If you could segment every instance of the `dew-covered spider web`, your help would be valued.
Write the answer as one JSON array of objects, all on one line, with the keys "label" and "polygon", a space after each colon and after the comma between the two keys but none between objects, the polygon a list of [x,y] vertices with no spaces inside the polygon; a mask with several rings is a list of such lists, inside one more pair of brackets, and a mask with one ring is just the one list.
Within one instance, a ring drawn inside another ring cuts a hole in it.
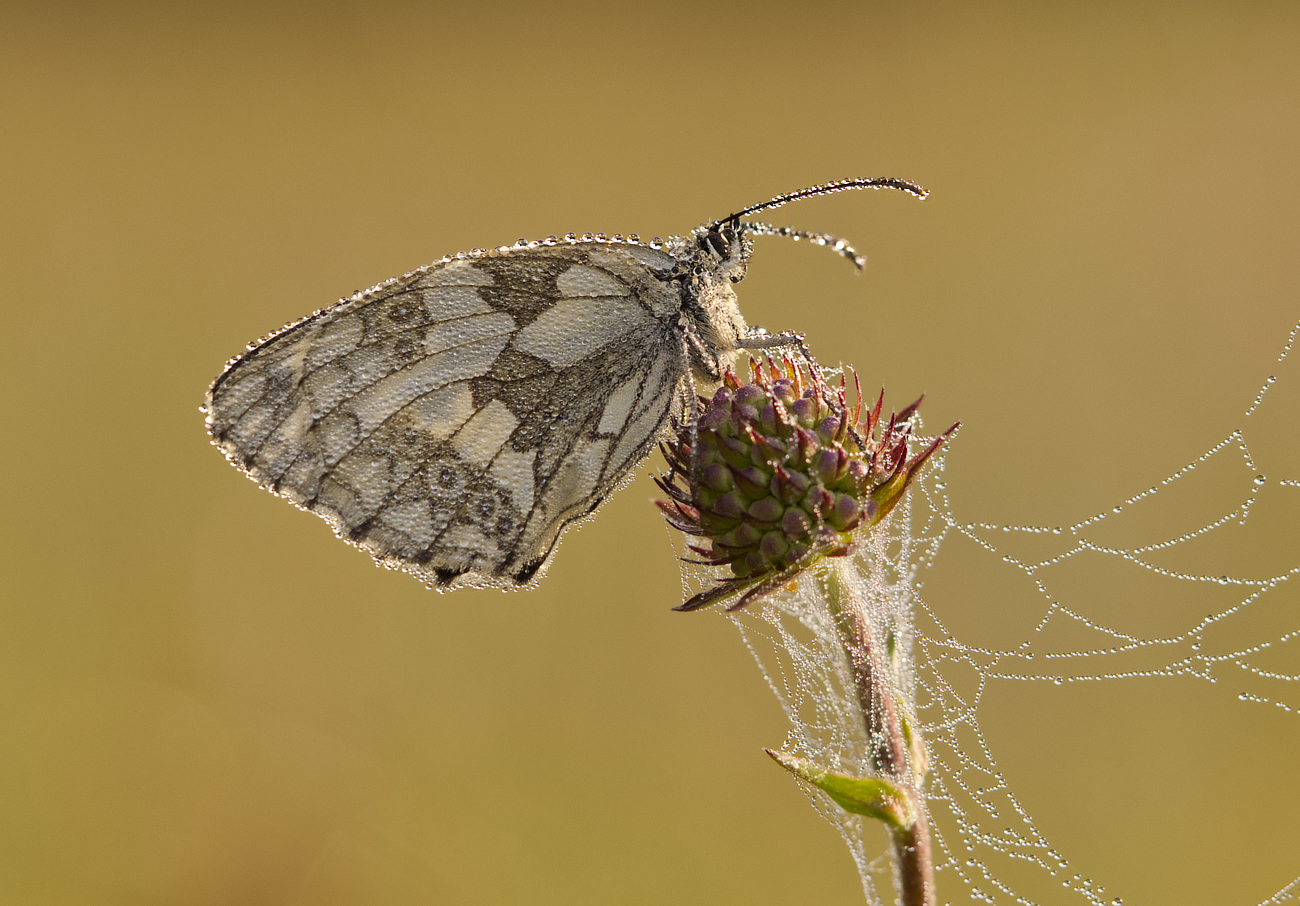
[{"label": "dew-covered spider web", "polygon": [[[1300,458],[1293,447],[1273,440],[1300,420],[1300,374],[1292,348],[1300,336],[1297,325],[1255,397],[1223,417],[1223,438],[1208,450],[1188,454],[1184,467],[1081,521],[1060,526],[985,524],[955,512],[944,475],[944,459],[960,456],[960,438],[942,447],[904,503],[861,544],[851,564],[882,634],[893,639],[892,681],[904,697],[915,696],[915,718],[928,744],[927,796],[939,903],[983,902],[997,904],[1124,904],[1125,891],[1103,878],[1105,865],[1075,868],[1069,851],[1041,832],[1002,766],[1010,752],[987,723],[1006,729],[1006,716],[989,718],[994,692],[1030,690],[1037,708],[1066,708],[1070,692],[1120,684],[1139,710],[1174,707],[1151,700],[1172,686],[1210,692],[1226,709],[1268,709],[1270,720],[1300,720]],[[792,723],[786,739],[763,742],[842,773],[864,777],[874,741],[866,738],[853,690],[845,687],[845,655],[822,601],[824,583],[807,574],[797,584],[731,616]],[[842,835],[860,872],[867,903],[877,906],[896,902],[888,838],[878,821],[849,814],[810,786],[805,788],[815,807]],[[956,550],[994,577],[970,592],[984,608],[991,587],[1011,633],[991,642],[967,623],[956,629],[946,617],[966,602],[950,600],[953,587],[927,584],[931,571]],[[1232,784],[1249,783],[1251,761],[1270,740],[1233,738],[1225,726],[1213,748],[1223,750],[1224,788],[1191,791],[1230,822],[1250,821],[1233,813]],[[1228,906],[1300,904],[1300,852],[1267,888],[1241,895]],[[1079,792],[1080,808],[1113,810],[1114,834],[1125,834],[1130,816],[1104,789]],[[697,568],[684,577],[690,593],[706,585],[713,576]],[[1105,752],[1106,734],[1121,732],[1101,726],[1089,730]],[[1020,715],[1021,732],[1032,732],[1036,711]],[[1119,760],[1127,754],[1117,738],[1110,743]],[[1136,594],[1143,606],[1119,606]]]}]

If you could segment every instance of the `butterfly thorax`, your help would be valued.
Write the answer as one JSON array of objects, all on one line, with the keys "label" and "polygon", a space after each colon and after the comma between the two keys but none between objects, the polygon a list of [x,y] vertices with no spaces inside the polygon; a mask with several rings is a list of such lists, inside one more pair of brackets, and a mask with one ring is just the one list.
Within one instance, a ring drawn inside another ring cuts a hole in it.
[{"label": "butterfly thorax", "polygon": [[717,384],[734,353],[743,346],[742,339],[752,332],[742,316],[732,285],[743,279],[751,246],[750,242],[729,226],[719,230],[705,226],[696,230],[689,240],[682,240],[674,256],[690,274],[682,282],[682,319],[689,345],[689,354],[695,378],[705,385]]}]

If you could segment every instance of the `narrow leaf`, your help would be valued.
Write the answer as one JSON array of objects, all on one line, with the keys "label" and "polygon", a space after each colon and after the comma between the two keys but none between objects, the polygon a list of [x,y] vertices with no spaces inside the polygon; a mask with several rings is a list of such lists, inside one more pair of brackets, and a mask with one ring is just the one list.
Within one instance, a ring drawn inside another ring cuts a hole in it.
[{"label": "narrow leaf", "polygon": [[829,797],[848,812],[877,819],[894,828],[905,830],[913,823],[906,794],[894,784],[879,778],[857,778],[832,772],[810,761],[783,752],[764,749],[770,757],[797,777],[825,792]]}]

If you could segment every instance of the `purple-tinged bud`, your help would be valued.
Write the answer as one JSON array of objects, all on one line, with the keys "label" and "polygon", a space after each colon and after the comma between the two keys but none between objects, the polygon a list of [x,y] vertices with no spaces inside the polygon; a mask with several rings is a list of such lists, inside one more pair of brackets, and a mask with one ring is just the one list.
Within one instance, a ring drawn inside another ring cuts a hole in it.
[{"label": "purple-tinged bud", "polygon": [[755,549],[748,553],[742,561],[745,572],[741,575],[752,575],[756,573],[761,573],[766,571],[768,564],[760,549]]},{"label": "purple-tinged bud", "polygon": [[737,487],[746,497],[753,499],[761,497],[767,493],[767,489],[771,479],[771,472],[752,465],[735,473]]},{"label": "purple-tinged bud", "polygon": [[794,504],[803,499],[812,482],[810,478],[800,472],[778,466],[771,480],[770,489],[772,494],[787,505]]},{"label": "purple-tinged bud", "polygon": [[792,508],[786,511],[782,519],[781,528],[789,538],[805,538],[809,535],[812,525],[812,520],[802,509]]},{"label": "purple-tinged bud", "polygon": [[816,433],[823,444],[830,444],[836,441],[841,423],[840,419],[833,416],[828,416],[819,422],[815,429]]},{"label": "purple-tinged bud", "polygon": [[863,461],[855,458],[851,460],[848,466],[848,474],[856,487],[864,491],[866,491],[870,483],[871,475],[870,467]]},{"label": "purple-tinged bud", "polygon": [[799,461],[807,463],[820,448],[820,442],[816,435],[810,431],[798,426],[795,430]]},{"label": "purple-tinged bud", "polygon": [[762,533],[752,523],[744,522],[724,535],[718,540],[726,547],[736,550],[742,549],[756,545],[762,537]]},{"label": "purple-tinged bud", "polygon": [[747,547],[753,547],[764,536],[752,523],[742,523],[718,539],[723,546],[733,550],[743,550]]},{"label": "purple-tinged bud", "polygon": [[748,510],[749,516],[761,524],[775,524],[780,520],[784,512],[784,508],[778,499],[768,496],[751,503]]},{"label": "purple-tinged bud", "polygon": [[760,542],[759,549],[768,561],[774,563],[780,563],[791,547],[781,531],[775,530],[765,534]]},{"label": "purple-tinged bud", "polygon": [[739,520],[745,516],[746,510],[743,498],[734,490],[720,497],[710,508],[711,512],[725,519]]},{"label": "purple-tinged bud", "polygon": [[834,504],[834,495],[823,487],[817,486],[810,490],[803,502],[803,507],[819,520],[825,517],[831,510]]},{"label": "purple-tinged bud", "polygon": [[758,416],[758,409],[751,405],[746,405],[737,401],[732,403],[731,408],[731,415],[733,423],[739,428],[743,424],[750,423],[756,420]]},{"label": "purple-tinged bud", "polygon": [[722,438],[717,451],[728,465],[736,469],[742,469],[750,464],[751,444],[738,437]]},{"label": "purple-tinged bud", "polygon": [[844,476],[841,470],[847,470],[849,463],[847,455],[842,450],[828,449],[822,449],[816,453],[811,464],[814,474],[818,480],[824,484],[829,484]]},{"label": "purple-tinged bud", "polygon": [[844,387],[830,388],[816,365],[798,367],[787,359],[782,370],[751,363],[752,379],[745,384],[729,369],[711,400],[701,400],[695,424],[674,422],[675,439],[664,444],[671,471],[659,483],[673,502],[660,505],[672,525],[701,539],[689,548],[729,567],[734,577],[690,599],[681,609],[691,609],[737,595],[737,607],[778,587],[821,558],[848,555],[858,536],[886,517],[943,437],[919,454],[908,459],[909,431],[901,417],[882,417],[883,396],[858,423],[861,403],[849,408]]},{"label": "purple-tinged bud", "polygon": [[787,404],[792,402],[796,399],[796,395],[793,382],[788,378],[780,378],[772,382],[771,395],[776,398]]},{"label": "purple-tinged bud", "polygon": [[730,420],[730,408],[724,405],[717,408],[707,409],[697,422],[697,429],[706,432],[721,432]]},{"label": "purple-tinged bud", "polygon": [[713,463],[700,470],[699,481],[704,487],[712,491],[724,493],[733,489],[734,483],[731,471],[719,463]]},{"label": "purple-tinged bud", "polygon": [[787,445],[782,442],[780,438],[766,435],[757,434],[751,429],[750,434],[753,443],[753,455],[757,461],[767,464],[781,462],[788,454]]},{"label": "purple-tinged bud", "polygon": [[797,400],[790,404],[789,409],[801,426],[807,427],[811,426],[818,413],[818,408],[816,402],[805,397]]},{"label": "purple-tinged bud", "polygon": [[743,385],[737,390],[733,399],[735,404],[756,410],[768,397],[767,391],[753,383]]},{"label": "purple-tinged bud", "polygon": [[839,531],[849,531],[861,521],[862,509],[857,500],[848,494],[840,494],[836,498],[833,506],[827,516],[827,521]]}]

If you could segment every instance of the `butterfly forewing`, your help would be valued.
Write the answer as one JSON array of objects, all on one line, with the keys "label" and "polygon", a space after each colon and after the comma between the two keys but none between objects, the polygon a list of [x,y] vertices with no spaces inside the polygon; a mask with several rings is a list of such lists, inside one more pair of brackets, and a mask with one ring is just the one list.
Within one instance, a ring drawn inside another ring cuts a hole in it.
[{"label": "butterfly forewing", "polygon": [[674,407],[681,406],[688,363],[679,284],[668,277],[675,258],[648,246],[577,242],[496,250],[491,255],[447,260],[370,289],[280,331],[232,363],[208,391],[208,429],[229,458],[263,486],[324,517],[340,536],[435,586],[528,584],[544,565],[565,525],[593,511],[647,453]]}]

